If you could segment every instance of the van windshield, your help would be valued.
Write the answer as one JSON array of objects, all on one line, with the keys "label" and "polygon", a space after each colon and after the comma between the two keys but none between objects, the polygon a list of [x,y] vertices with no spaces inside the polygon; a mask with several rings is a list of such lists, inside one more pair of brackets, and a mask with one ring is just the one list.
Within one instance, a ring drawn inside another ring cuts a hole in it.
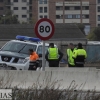
[{"label": "van windshield", "polygon": [[36,51],[36,47],[38,46],[34,45],[24,43],[14,42],[11,41],[7,43],[1,50],[2,51],[7,51],[20,53],[29,54],[29,49],[34,49],[32,50]]}]

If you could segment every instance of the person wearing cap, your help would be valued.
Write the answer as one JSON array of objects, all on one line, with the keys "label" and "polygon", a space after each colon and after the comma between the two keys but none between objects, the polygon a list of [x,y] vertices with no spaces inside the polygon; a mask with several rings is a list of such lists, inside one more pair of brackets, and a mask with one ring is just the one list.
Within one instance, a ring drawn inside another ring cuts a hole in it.
[{"label": "person wearing cap", "polygon": [[45,58],[49,63],[49,67],[59,67],[59,63],[63,56],[63,54],[58,48],[54,46],[54,43],[50,43],[49,46],[49,47],[46,53]]},{"label": "person wearing cap", "polygon": [[74,58],[76,68],[77,67],[84,67],[85,60],[87,56],[86,50],[84,48],[83,50],[82,43],[78,43],[78,45],[77,50],[75,50],[72,57]]},{"label": "person wearing cap", "polygon": [[71,43],[68,45],[67,54],[68,67],[75,67],[75,63],[73,57],[72,58],[73,54],[73,53],[76,49],[73,43]]},{"label": "person wearing cap", "polygon": [[29,49],[30,57],[29,56],[30,61],[29,66],[29,70],[36,70],[38,66],[38,62],[39,56],[38,55],[33,49]]}]

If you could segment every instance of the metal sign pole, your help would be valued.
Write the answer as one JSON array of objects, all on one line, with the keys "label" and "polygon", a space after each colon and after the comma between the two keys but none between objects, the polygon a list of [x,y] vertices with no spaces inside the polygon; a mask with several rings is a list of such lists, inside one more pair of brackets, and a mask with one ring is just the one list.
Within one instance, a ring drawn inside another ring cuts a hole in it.
[{"label": "metal sign pole", "polygon": [[45,59],[45,40],[46,40],[50,39],[53,35],[54,34],[54,30],[55,30],[53,22],[49,19],[45,18],[40,19],[36,24],[35,27],[35,32],[38,38],[41,38],[39,39],[43,40],[43,44],[42,53],[42,65],[41,70],[45,71],[46,60]]},{"label": "metal sign pole", "polygon": [[42,54],[42,71],[45,71],[45,41],[43,41]]}]

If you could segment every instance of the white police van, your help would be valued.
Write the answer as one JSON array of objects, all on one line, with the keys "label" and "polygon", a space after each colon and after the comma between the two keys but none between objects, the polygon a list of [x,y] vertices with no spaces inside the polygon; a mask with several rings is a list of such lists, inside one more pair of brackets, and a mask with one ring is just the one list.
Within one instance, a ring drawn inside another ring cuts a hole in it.
[{"label": "white police van", "polygon": [[[28,70],[29,66],[29,49],[33,49],[34,50],[40,55],[42,54],[42,46],[43,44],[39,38],[35,38],[26,36],[17,35],[16,38],[16,40],[12,40],[8,42],[1,48],[0,53],[0,69],[4,69],[19,70]],[[48,48],[49,44],[47,43],[45,43],[45,52]],[[43,64],[40,64],[40,68],[41,66]],[[41,60],[40,60],[41,62],[43,61]]]}]

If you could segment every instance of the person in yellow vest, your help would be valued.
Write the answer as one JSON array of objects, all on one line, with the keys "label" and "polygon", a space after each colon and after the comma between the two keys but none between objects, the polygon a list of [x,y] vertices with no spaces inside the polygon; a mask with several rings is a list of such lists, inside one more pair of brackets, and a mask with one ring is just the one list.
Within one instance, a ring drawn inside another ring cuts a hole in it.
[{"label": "person in yellow vest", "polygon": [[74,50],[76,50],[76,49],[73,43],[71,43],[68,45],[67,54],[68,67],[75,67],[75,63],[73,57],[72,58]]},{"label": "person in yellow vest", "polygon": [[50,43],[49,46],[49,47],[46,53],[45,58],[49,63],[49,67],[59,67],[59,62],[62,58],[63,57],[63,53],[56,47],[54,47],[54,43]]},{"label": "person in yellow vest", "polygon": [[77,50],[74,51],[73,56],[75,63],[76,67],[84,67],[85,60],[87,56],[86,50],[84,48],[83,50],[82,43],[78,43],[78,47]]}]

